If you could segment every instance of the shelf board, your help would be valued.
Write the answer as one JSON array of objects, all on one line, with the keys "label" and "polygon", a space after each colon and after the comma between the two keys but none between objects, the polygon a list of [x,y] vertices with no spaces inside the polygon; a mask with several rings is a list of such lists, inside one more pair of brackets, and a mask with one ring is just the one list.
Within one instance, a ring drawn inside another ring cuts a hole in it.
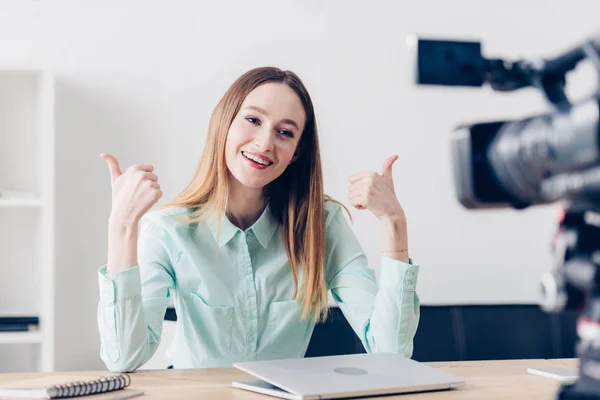
[{"label": "shelf board", "polygon": [[40,207],[42,204],[41,199],[33,194],[22,194],[14,195],[9,192],[0,194],[0,208],[31,208]]},{"label": "shelf board", "polygon": [[42,332],[38,331],[28,331],[24,332],[0,332],[0,344],[8,344],[31,343],[40,343],[43,341],[43,337]]}]

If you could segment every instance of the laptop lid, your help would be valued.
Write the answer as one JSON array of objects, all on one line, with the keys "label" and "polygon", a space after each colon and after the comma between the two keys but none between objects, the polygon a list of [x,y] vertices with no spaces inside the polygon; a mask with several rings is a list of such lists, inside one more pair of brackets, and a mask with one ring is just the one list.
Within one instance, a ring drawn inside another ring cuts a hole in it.
[{"label": "laptop lid", "polygon": [[[447,389],[464,384],[463,380],[445,372],[393,353],[368,353],[336,356],[244,362],[234,363],[233,366],[295,396],[290,397],[281,395],[280,397],[299,398],[331,399],[335,398],[425,391]],[[246,382],[242,385],[234,383],[235,387],[264,392],[264,390],[253,389],[251,383]]]}]

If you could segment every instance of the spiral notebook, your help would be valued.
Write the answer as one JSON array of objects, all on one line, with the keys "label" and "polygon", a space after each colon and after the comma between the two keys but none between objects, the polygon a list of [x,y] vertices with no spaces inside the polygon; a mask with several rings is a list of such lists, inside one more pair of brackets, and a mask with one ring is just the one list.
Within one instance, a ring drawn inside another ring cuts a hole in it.
[{"label": "spiral notebook", "polygon": [[57,399],[70,398],[104,400],[119,400],[132,398],[142,395],[143,391],[128,388],[131,381],[129,375],[125,374],[115,375],[102,377],[91,381],[89,376],[74,376],[58,375],[40,378],[22,379],[18,381],[6,382],[0,382],[0,400],[9,399]]}]

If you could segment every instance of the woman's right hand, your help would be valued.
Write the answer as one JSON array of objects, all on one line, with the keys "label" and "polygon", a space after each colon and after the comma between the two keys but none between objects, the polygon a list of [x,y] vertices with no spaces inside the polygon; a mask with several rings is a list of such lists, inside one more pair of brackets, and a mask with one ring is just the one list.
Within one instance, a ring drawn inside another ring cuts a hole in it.
[{"label": "woman's right hand", "polygon": [[158,176],[154,174],[152,165],[132,165],[123,173],[116,158],[109,154],[102,153],[100,157],[106,161],[110,171],[112,190],[112,207],[110,217],[110,223],[123,228],[135,228],[144,214],[161,198],[163,193],[158,182]]}]

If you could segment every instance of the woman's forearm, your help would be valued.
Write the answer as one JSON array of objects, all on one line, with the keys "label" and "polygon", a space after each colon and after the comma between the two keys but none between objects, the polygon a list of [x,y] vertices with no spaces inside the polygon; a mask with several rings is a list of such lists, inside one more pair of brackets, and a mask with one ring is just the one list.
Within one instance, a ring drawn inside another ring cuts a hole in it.
[{"label": "woman's forearm", "polygon": [[137,254],[138,224],[126,224],[120,221],[111,219],[109,222],[108,237],[108,249],[107,272],[120,272],[131,268],[137,265]]},{"label": "woman's forearm", "polygon": [[382,226],[382,255],[389,258],[408,263],[409,259],[408,247],[407,228],[406,219],[401,215],[387,218],[382,218],[381,222]]}]

